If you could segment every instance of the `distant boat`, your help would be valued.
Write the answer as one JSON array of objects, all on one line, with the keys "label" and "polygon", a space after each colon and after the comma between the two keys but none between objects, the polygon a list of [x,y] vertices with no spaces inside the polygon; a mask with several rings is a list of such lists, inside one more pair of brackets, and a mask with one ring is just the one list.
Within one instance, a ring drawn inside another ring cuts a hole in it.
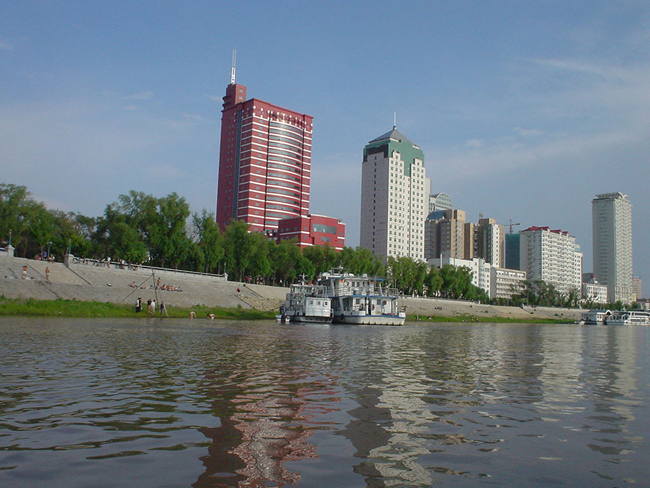
[{"label": "distant boat", "polygon": [[337,268],[323,274],[318,280],[318,284],[325,287],[326,293],[331,300],[332,317],[334,323],[369,325],[404,325],[406,318],[404,308],[399,306],[399,294],[397,290],[386,287],[384,278],[364,275],[356,276],[341,268]]},{"label": "distant boat", "polygon": [[614,312],[611,316],[607,317],[606,322],[607,325],[650,325],[650,312],[640,311],[622,311],[620,312]]},{"label": "distant boat", "polygon": [[283,323],[289,322],[320,323],[332,323],[332,317],[331,299],[327,296],[325,288],[322,286],[304,283],[291,285],[289,293],[286,296],[286,301],[280,308],[280,315],[276,318]]},{"label": "distant boat", "polygon": [[605,325],[607,317],[611,316],[612,312],[608,310],[593,309],[583,313],[581,316],[581,321],[579,322],[583,324],[600,325]]}]

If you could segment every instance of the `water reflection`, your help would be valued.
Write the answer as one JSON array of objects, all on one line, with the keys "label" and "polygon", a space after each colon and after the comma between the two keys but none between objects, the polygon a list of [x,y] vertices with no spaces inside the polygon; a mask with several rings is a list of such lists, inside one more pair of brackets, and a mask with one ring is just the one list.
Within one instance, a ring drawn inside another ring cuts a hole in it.
[{"label": "water reflection", "polygon": [[[273,332],[269,335],[239,336],[230,341],[229,368],[222,364],[205,370],[201,393],[210,399],[213,414],[220,419],[220,427],[200,429],[201,433],[211,440],[208,455],[201,458],[206,468],[193,486],[198,488],[216,486],[278,486],[297,483],[301,478],[300,473],[287,468],[286,463],[317,458],[317,447],[309,442],[314,428],[307,423],[316,416],[336,410],[319,400],[326,397],[328,403],[336,403],[338,392],[331,377],[324,376],[319,367],[312,369],[322,358],[319,350],[310,357],[312,346],[309,342],[300,344],[289,341],[279,341]],[[222,362],[224,345],[220,342],[213,345],[218,354],[207,352],[204,358],[207,363]]]},{"label": "water reflection", "polygon": [[0,486],[87,486],[89,478],[103,486],[176,486],[213,487],[322,486],[379,487],[464,486],[485,479],[498,486],[617,486],[643,481],[648,457],[648,356],[645,351],[649,328],[467,324],[463,325],[409,325],[399,328],[369,327],[279,327],[275,324],[171,321],[148,322],[0,320]]}]

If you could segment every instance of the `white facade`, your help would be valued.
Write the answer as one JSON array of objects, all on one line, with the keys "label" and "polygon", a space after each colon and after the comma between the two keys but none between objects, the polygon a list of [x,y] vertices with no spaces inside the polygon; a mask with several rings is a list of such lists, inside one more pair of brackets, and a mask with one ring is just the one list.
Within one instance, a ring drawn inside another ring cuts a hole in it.
[{"label": "white facade", "polygon": [[582,278],[582,254],[575,242],[575,238],[571,236],[565,231],[553,230],[547,227],[532,227],[520,232],[520,268],[527,272],[528,280],[532,282],[540,280],[554,287],[560,294],[567,294],[572,291],[580,292]]},{"label": "white facade", "polygon": [[496,267],[498,266],[491,266],[490,271],[491,273],[489,297],[492,299],[499,298],[509,299],[514,295],[518,294],[525,290],[525,282],[527,278],[526,271],[518,270]]},{"label": "white facade", "polygon": [[472,277],[472,284],[478,288],[482,289],[489,295],[491,286],[490,282],[491,278],[490,268],[490,264],[485,262],[483,259],[475,258],[470,260],[451,258],[443,255],[442,257],[428,260],[428,265],[440,268],[446,265],[450,265],[458,268],[462,267],[466,267],[470,270]]},{"label": "white facade", "polygon": [[364,159],[362,167],[362,191],[360,237],[360,246],[371,250],[385,261],[389,257],[410,257],[416,260],[424,260],[424,223],[428,208],[429,182],[425,175],[423,152],[395,129],[370,142],[364,150]]},{"label": "white facade", "polygon": [[455,267],[466,267],[471,271],[473,285],[484,290],[490,299],[499,298],[510,298],[514,295],[524,290],[524,283],[526,279],[526,271],[501,268],[493,265],[480,258],[474,258],[470,260],[450,258],[443,256],[439,258],[428,260],[429,266],[434,266],[440,268],[446,265],[451,265]]},{"label": "white facade", "polygon": [[586,300],[591,302],[604,304],[607,303],[607,287],[599,283],[595,280],[591,280],[582,284],[582,298]]},{"label": "white facade", "polygon": [[597,194],[592,203],[593,272],[597,280],[608,287],[608,302],[620,301],[624,303],[631,303],[634,297],[632,280],[633,272],[632,241],[632,219],[631,204],[622,193]]}]

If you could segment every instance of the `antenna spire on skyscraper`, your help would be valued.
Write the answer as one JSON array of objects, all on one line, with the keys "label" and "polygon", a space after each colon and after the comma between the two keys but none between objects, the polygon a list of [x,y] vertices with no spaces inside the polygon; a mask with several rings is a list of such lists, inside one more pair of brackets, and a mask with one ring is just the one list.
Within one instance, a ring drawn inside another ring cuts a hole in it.
[{"label": "antenna spire on skyscraper", "polygon": [[236,51],[237,50],[233,49],[232,57],[231,76],[230,84],[235,84],[235,80],[236,80],[235,76],[236,72]]},{"label": "antenna spire on skyscraper", "polygon": [[394,118],[393,129],[396,129],[396,112],[394,112]]}]

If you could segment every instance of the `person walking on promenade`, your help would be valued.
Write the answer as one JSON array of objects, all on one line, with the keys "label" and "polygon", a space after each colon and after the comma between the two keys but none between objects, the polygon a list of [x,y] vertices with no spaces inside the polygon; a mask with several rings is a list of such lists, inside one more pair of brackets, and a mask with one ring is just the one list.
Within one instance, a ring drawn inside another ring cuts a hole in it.
[{"label": "person walking on promenade", "polygon": [[49,276],[50,272],[49,267],[46,267],[45,273],[46,277],[46,280],[49,281]]},{"label": "person walking on promenade", "polygon": [[27,279],[27,272],[28,268],[27,265],[24,265],[22,271],[22,279]]}]

